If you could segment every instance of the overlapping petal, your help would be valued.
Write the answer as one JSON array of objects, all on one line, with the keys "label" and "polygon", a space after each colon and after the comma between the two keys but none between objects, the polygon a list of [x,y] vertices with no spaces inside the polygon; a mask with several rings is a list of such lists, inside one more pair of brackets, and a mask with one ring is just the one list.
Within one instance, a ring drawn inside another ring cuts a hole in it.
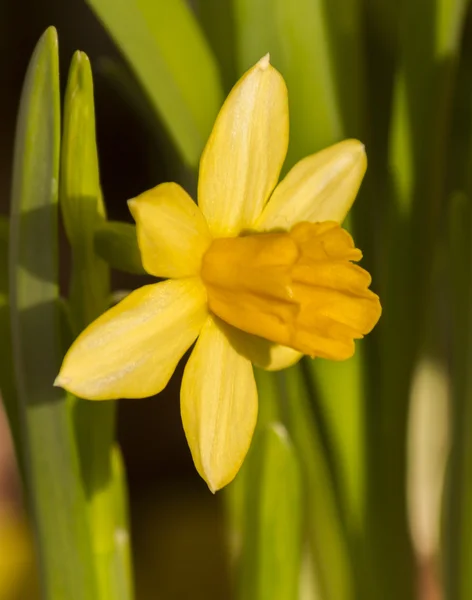
[{"label": "overlapping petal", "polygon": [[219,114],[201,159],[198,192],[199,205],[207,220],[212,233],[216,238],[237,235],[241,230],[251,227],[260,213],[278,179],[288,146],[288,103],[286,86],[282,77],[270,64],[267,55],[244,75],[230,93]]},{"label": "overlapping petal", "polygon": [[350,208],[356,196],[367,167],[367,160],[363,144],[356,140],[345,140],[308,157],[298,162],[276,188],[265,208],[256,223],[256,230],[265,231],[281,229],[288,230],[295,224],[302,221],[315,222],[331,221],[342,222]]},{"label": "overlapping petal", "polygon": [[131,212],[137,224],[137,236],[143,265],[147,272],[155,276],[165,278],[178,278],[198,275],[202,256],[211,241],[209,230],[205,219],[200,210],[183,188],[174,183],[164,183],[142,194],[128,203]]},{"label": "overlapping petal", "polygon": [[261,337],[256,336],[226,324],[225,325],[225,331],[233,346],[238,352],[247,358],[256,366],[269,371],[275,371],[287,368],[294,365],[302,358],[303,354],[289,347],[274,343]]},{"label": "overlapping petal", "polygon": [[257,390],[250,361],[237,352],[228,339],[223,330],[212,317],[209,317],[198,339],[184,372],[181,391],[181,411],[184,429],[196,468],[213,492],[221,488],[232,480],[241,466],[250,444],[257,418]]},{"label": "overlapping petal", "polygon": [[137,289],[117,305],[106,312],[89,326],[76,340],[67,353],[55,384],[65,388],[80,397],[90,399],[142,398],[155,394],[165,387],[181,357],[197,337],[208,315],[206,305],[206,291],[198,278],[171,280]]}]

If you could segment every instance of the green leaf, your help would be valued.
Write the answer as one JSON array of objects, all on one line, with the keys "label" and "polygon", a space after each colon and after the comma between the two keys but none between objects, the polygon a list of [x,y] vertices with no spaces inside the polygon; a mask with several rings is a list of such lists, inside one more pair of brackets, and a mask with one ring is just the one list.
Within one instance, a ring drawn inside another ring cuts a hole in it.
[{"label": "green leaf", "polygon": [[221,75],[226,94],[230,91],[234,85],[237,79],[235,38],[234,5],[233,0],[199,0],[197,4],[197,13],[201,24],[209,43],[220,66]]},{"label": "green leaf", "polygon": [[472,437],[471,433],[472,413],[472,376],[470,367],[472,356],[472,245],[471,241],[472,221],[472,206],[469,198],[462,194],[457,194],[451,199],[449,217],[449,248],[448,263],[452,268],[452,303],[453,329],[452,376],[451,446],[445,492],[444,515],[444,545],[443,560],[446,597],[461,600],[468,600],[472,594],[472,579],[470,575],[470,562],[472,558],[472,515],[470,509],[472,498]]},{"label": "green leaf", "polygon": [[297,452],[300,462],[307,507],[308,533],[311,550],[315,560],[316,580],[323,600],[353,600],[356,596],[355,582],[350,552],[350,544],[346,532],[345,517],[342,510],[337,484],[338,478],[333,468],[332,449],[327,446],[323,424],[315,419],[310,401],[310,389],[309,382],[303,375],[304,365],[298,365],[284,371],[279,376],[279,385],[286,414],[287,428]]},{"label": "green leaf", "polygon": [[[105,222],[103,202],[101,196],[96,142],[92,72],[88,58],[84,53],[76,52],[71,64],[67,86],[64,113],[64,131],[62,143],[61,180],[60,203],[67,235],[72,249],[71,295],[70,299],[71,311],[77,333],[107,309],[110,292],[108,264],[96,255],[94,242],[96,229]],[[100,600],[114,599],[118,597],[122,576],[122,564],[117,557],[118,549],[116,545],[116,490],[114,485],[112,460],[115,429],[115,416],[116,402],[95,403],[78,399],[74,404],[73,413],[79,445],[83,479],[86,488],[96,576]]]},{"label": "green leaf", "polygon": [[116,585],[116,595],[113,600],[132,600],[133,596],[133,580],[129,526],[128,494],[126,484],[126,475],[122,455],[119,447],[115,445],[112,451],[112,471],[115,523],[115,558],[114,573],[117,578]]},{"label": "green leaf", "polygon": [[357,341],[356,353],[352,358],[342,363],[320,359],[306,361],[306,367],[312,374],[315,383],[319,408],[325,418],[328,431],[333,441],[334,458],[339,474],[339,488],[350,532],[358,535],[363,525],[366,480],[365,465],[364,399],[363,393],[366,388],[363,381],[363,349]]},{"label": "green leaf", "polygon": [[272,600],[285,600],[289,598],[297,598],[301,568],[302,544],[302,502],[301,481],[297,457],[286,430],[280,423],[274,423],[262,429],[255,441],[250,469],[246,497],[246,517],[240,577],[239,597],[243,600],[260,600],[268,598]]},{"label": "green leaf", "polygon": [[136,230],[135,225],[122,222],[109,221],[101,224],[95,233],[95,248],[97,253],[113,268],[135,274],[147,274],[142,265],[140,253],[137,241]]},{"label": "green leaf", "polygon": [[90,5],[111,35],[134,71],[149,99],[160,116],[186,163],[195,168],[222,101],[222,93],[216,63],[194,16],[184,0],[133,0],[87,0]]},{"label": "green leaf", "polygon": [[[360,41],[357,30],[359,26],[358,1],[338,2],[319,0],[235,0],[236,30],[239,70],[244,71],[269,51],[271,55],[271,61],[281,72],[287,83],[290,106],[290,144],[288,160],[289,167],[297,160],[345,137],[347,123],[351,135],[357,133],[359,115],[360,73]],[[348,101],[343,95],[349,86]]]},{"label": "green leaf", "polygon": [[105,222],[104,211],[100,188],[98,160],[95,136],[95,120],[93,96],[93,83],[90,62],[83,52],[75,52],[71,65],[67,85],[64,112],[64,127],[61,152],[61,172],[60,205],[67,236],[70,242],[72,251],[72,266],[70,300],[72,317],[76,334],[106,310],[110,284],[109,279],[109,270],[105,262],[96,255],[94,245],[95,230]]},{"label": "green leaf", "polygon": [[36,531],[44,596],[51,600],[90,600],[95,598],[94,578],[91,557],[88,524],[74,435],[66,392],[52,386],[62,359],[60,332],[60,309],[58,299],[57,212],[60,124],[57,36],[54,28],[49,28],[39,41],[30,62],[22,93],[15,142],[10,241],[10,283],[13,356],[19,407],[22,424],[22,451],[28,483],[27,489]]},{"label": "green leaf", "polygon": [[[230,557],[237,570],[241,558],[245,559],[243,552],[245,547],[250,548],[249,544],[244,541],[244,534],[249,513],[247,509],[247,494],[253,483],[257,483],[257,478],[252,481],[252,463],[258,459],[252,445],[248,455],[234,481],[223,490],[226,512],[226,525],[229,532],[230,548]],[[279,398],[279,392],[276,379],[272,373],[256,368],[254,374],[257,382],[259,405],[257,424],[254,439],[256,438],[259,432],[265,430],[271,423],[280,421]]]},{"label": "green leaf", "polygon": [[404,2],[400,15],[400,57],[394,93],[391,130],[390,162],[396,182],[398,209],[403,214],[411,214],[413,208],[427,224],[426,231],[437,222],[431,218],[438,209],[439,196],[442,190],[446,152],[445,137],[448,133],[452,114],[450,110],[451,95],[465,14],[468,0],[420,0],[415,3]]}]

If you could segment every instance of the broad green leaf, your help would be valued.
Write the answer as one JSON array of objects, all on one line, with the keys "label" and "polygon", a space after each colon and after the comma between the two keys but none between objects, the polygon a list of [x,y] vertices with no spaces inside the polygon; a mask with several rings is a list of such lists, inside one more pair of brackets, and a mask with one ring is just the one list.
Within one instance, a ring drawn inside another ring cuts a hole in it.
[{"label": "broad green leaf", "polygon": [[99,256],[103,259],[113,268],[135,274],[147,274],[142,265],[140,253],[137,241],[135,225],[122,222],[109,221],[101,224],[95,233],[95,249]]},{"label": "broad green leaf", "polygon": [[50,27],[39,41],[30,62],[22,93],[16,133],[11,211],[10,250],[10,289],[13,355],[17,393],[22,425],[22,453],[28,481],[27,489],[36,531],[44,596],[51,600],[90,600],[96,597],[87,516],[77,451],[66,392],[52,386],[61,362],[60,311],[58,300],[57,208],[60,126],[58,55],[56,30]]},{"label": "broad green leaf", "polygon": [[254,443],[253,458],[249,470],[250,479],[245,498],[246,516],[238,595],[241,600],[262,600],[268,598],[275,600],[284,600],[298,597],[303,542],[302,531],[302,514],[303,510],[301,481],[297,456],[284,426],[279,423],[273,423],[261,429]]},{"label": "broad green leaf", "polygon": [[186,163],[193,167],[197,166],[203,148],[222,100],[221,87],[215,61],[195,18],[185,0],[88,0],[90,5],[111,35],[134,71],[146,94],[163,121]]}]

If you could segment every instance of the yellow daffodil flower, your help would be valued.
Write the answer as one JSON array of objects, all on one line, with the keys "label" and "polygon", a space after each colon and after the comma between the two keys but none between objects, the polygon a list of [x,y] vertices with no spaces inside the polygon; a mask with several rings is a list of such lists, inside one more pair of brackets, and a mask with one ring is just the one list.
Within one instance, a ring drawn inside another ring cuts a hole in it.
[{"label": "yellow daffodil flower", "polygon": [[257,391],[251,362],[267,369],[280,369],[295,363],[304,354],[338,360],[349,358],[354,352],[354,341],[370,331],[379,319],[381,310],[378,297],[368,289],[371,279],[368,273],[352,262],[362,258],[350,235],[339,225],[352,205],[366,169],[364,145],[355,140],[346,140],[300,161],[276,187],[288,146],[288,101],[285,81],[265,56],[242,77],[225,100],[201,159],[198,189],[199,206],[175,183],[164,183],[128,202],[136,223],[139,246],[145,271],[166,281],[141,287],[100,317],[79,336],[66,355],[56,384],[87,399],[142,398],[162,391],[184,353],[197,340],[184,372],[181,390],[181,411],[184,429],[197,470],[213,492],[230,482],[239,470],[250,444],[257,417]]}]

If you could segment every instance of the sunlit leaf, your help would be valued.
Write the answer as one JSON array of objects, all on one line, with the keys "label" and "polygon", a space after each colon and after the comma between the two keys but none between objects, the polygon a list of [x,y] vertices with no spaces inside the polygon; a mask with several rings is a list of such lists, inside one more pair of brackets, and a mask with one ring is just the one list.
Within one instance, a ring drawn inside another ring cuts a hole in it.
[{"label": "sunlit leaf", "polygon": [[264,598],[279,600],[298,597],[302,551],[302,516],[303,510],[301,481],[297,456],[284,427],[279,423],[273,423],[261,429],[254,443],[252,461],[249,471],[249,478],[245,500],[246,508],[246,516],[242,558],[240,568],[239,599],[244,600],[258,600]]},{"label": "sunlit leaf", "polygon": [[90,5],[109,32],[135,73],[149,99],[160,116],[186,162],[191,166],[196,166],[222,100],[221,88],[215,61],[195,18],[184,0],[109,0],[87,0]]},{"label": "sunlit leaf", "polygon": [[50,27],[40,40],[31,59],[23,89],[16,131],[10,240],[10,288],[13,355],[17,393],[22,424],[22,454],[28,479],[27,488],[36,527],[44,592],[49,600],[89,600],[95,597],[87,518],[77,453],[66,392],[52,386],[61,362],[60,310],[58,301],[57,208],[60,126],[58,53],[56,31]]},{"label": "sunlit leaf", "polygon": [[[88,58],[83,52],[77,52],[72,59],[67,86],[64,113],[64,130],[62,142],[60,203],[67,235],[72,248],[72,264],[70,306],[76,334],[107,309],[110,295],[109,268],[105,261],[98,256],[95,249],[95,232],[105,221],[103,202],[101,195],[96,140],[92,73]],[[116,527],[116,493],[112,461],[116,404],[112,402],[94,403],[78,399],[75,403],[73,413],[79,445],[83,479],[87,494],[96,579],[100,598],[117,598],[122,591],[123,566],[118,558],[123,554],[117,546]]]}]

